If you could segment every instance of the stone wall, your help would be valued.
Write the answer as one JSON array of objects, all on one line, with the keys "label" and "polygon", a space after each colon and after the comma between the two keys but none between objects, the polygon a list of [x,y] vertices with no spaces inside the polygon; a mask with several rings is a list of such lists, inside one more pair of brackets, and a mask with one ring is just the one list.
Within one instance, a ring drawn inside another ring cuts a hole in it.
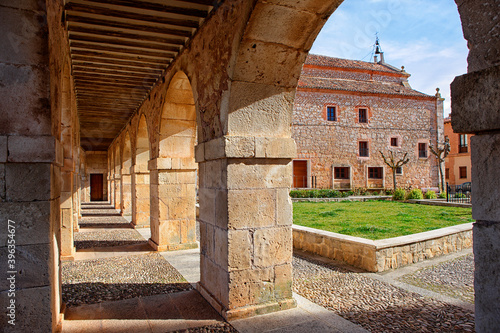
[{"label": "stone wall", "polygon": [[[393,188],[392,170],[384,163],[379,151],[381,151],[387,156],[389,150],[396,151],[401,158],[407,151],[410,162],[402,167],[403,173],[397,176],[398,187],[438,187],[438,165],[434,156],[428,151],[427,158],[418,158],[418,143],[435,144],[438,137],[442,138],[442,101],[430,96],[426,98],[367,94],[332,91],[312,91],[298,87],[296,95],[293,117],[292,136],[297,144],[297,159],[305,159],[310,161],[310,176],[316,176],[317,188],[340,188],[340,182],[333,180],[333,167],[351,167],[350,187],[385,188]],[[368,167],[384,167],[384,180],[377,181],[368,179]],[[357,123],[359,106],[368,107],[370,116],[368,124]],[[337,106],[337,121],[327,121],[324,114],[327,105]],[[359,157],[359,141],[368,141],[369,149],[369,157]],[[391,147],[390,142],[391,137],[398,137],[398,147]],[[324,75],[325,70],[321,71],[315,69],[313,75]],[[343,72],[328,70],[337,74]],[[343,187],[349,187],[348,183]]]},{"label": "stone wall", "polygon": [[391,269],[395,269],[403,266],[446,254],[455,252],[472,247],[472,223],[469,223],[411,235],[374,241],[362,238],[344,235],[296,225],[293,226],[293,248],[326,257],[370,272],[379,272]]},{"label": "stone wall", "polygon": [[108,195],[108,181],[107,177],[108,169],[108,159],[107,152],[95,151],[84,152],[85,156],[85,164],[84,177],[85,181],[84,186],[84,196],[82,196],[81,202],[90,202],[91,198],[90,193],[90,174],[103,174],[103,190],[104,194],[103,199],[105,201],[109,200]]}]

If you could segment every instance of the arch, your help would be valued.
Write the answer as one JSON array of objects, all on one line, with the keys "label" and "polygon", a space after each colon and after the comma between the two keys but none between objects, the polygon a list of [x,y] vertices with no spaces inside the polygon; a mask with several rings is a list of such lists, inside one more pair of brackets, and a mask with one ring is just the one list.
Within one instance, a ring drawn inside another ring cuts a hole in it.
[{"label": "arch", "polygon": [[147,121],[145,115],[141,113],[140,119],[138,123],[136,140],[135,159],[135,168],[141,171],[147,172],[148,162],[150,158],[150,148],[149,133],[147,125]]},{"label": "arch", "polygon": [[132,216],[132,181],[131,177],[132,157],[132,149],[130,135],[128,130],[125,134],[123,141],[123,153],[122,157],[121,180],[121,205],[122,215],[127,216]]},{"label": "arch", "polygon": [[196,109],[190,81],[184,72],[179,71],[174,75],[169,84],[166,94],[165,101],[160,120],[159,147],[159,158],[155,160],[156,169],[151,170],[151,235],[150,244],[157,250],[168,250],[197,247],[196,238],[196,220],[195,211],[197,166],[194,160],[194,147],[196,140]]},{"label": "arch", "polygon": [[114,203],[115,209],[121,210],[121,160],[120,145],[118,139],[115,144],[114,153],[114,195]]},{"label": "arch", "polygon": [[178,157],[183,158],[190,157],[194,157],[194,146],[196,142],[196,109],[191,85],[187,76],[184,72],[180,71],[173,76],[166,93],[165,101],[161,115],[160,124],[160,132],[159,157]]},{"label": "arch", "polygon": [[136,133],[135,162],[134,171],[132,175],[132,225],[136,228],[145,227],[149,227],[150,223],[150,177],[148,167],[148,162],[150,158],[150,143],[146,117],[141,113]]}]

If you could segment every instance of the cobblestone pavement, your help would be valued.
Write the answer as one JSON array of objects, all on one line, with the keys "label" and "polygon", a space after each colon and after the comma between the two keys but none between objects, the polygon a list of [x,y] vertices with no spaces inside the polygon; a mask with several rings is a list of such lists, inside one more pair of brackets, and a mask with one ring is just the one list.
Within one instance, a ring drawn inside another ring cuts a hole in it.
[{"label": "cobblestone pavement", "polygon": [[146,296],[193,289],[177,270],[173,267],[158,253],[143,255],[135,255],[123,257],[117,257],[62,263],[62,298],[68,307],[76,306],[82,304],[88,304]]},{"label": "cobblestone pavement", "polygon": [[103,229],[96,231],[92,231],[78,232],[74,234],[75,246],[77,250],[99,247],[107,247],[114,246],[138,244],[148,242],[141,235],[141,234],[134,229],[124,229],[115,229],[111,230]]},{"label": "cobblestone pavement", "polygon": [[389,284],[369,277],[362,273],[352,272],[346,269],[326,264],[307,258],[303,258],[296,255],[293,260],[294,274],[293,290],[313,302],[330,310],[350,321],[359,325],[372,332],[474,332],[474,315],[471,311],[398,288]]},{"label": "cobblestone pavement", "polygon": [[456,259],[440,263],[431,267],[424,268],[412,274],[406,275],[398,279],[400,281],[453,297],[469,303],[474,303],[474,260],[473,253]]}]

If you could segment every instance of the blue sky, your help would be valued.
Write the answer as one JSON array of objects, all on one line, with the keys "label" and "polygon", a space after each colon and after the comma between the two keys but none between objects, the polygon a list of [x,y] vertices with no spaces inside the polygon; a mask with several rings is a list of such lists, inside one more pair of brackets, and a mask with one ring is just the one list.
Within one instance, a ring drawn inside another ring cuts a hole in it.
[{"label": "blue sky", "polygon": [[450,111],[450,91],[449,86],[454,77],[466,73],[468,50],[462,32],[457,6],[453,0],[345,0],[332,15],[319,34],[310,52],[316,54],[356,60],[373,61],[372,52],[377,31],[386,62],[398,68],[405,65],[405,70],[411,74],[409,81],[412,88],[434,96],[436,87],[440,87],[442,96],[445,98],[444,111],[446,117]]}]

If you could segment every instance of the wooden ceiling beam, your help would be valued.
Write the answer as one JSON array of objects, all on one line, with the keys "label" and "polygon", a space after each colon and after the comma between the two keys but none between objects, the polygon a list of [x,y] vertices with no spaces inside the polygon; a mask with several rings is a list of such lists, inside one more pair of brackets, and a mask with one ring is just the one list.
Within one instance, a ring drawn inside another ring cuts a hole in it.
[{"label": "wooden ceiling beam", "polygon": [[159,76],[163,73],[161,70],[148,69],[140,68],[134,68],[118,66],[103,65],[89,64],[90,63],[84,64],[79,64],[75,63],[73,66],[73,71],[90,71],[94,70],[105,71],[113,71],[117,73],[121,73],[121,72],[125,73],[138,74],[146,75]]},{"label": "wooden ceiling beam", "polygon": [[182,15],[200,18],[205,18],[209,12],[207,10],[203,10],[191,8],[182,7],[178,6],[172,6],[142,1],[139,3],[133,0],[87,0],[87,2],[92,2],[101,4],[112,5],[116,5],[133,8],[172,13]]},{"label": "wooden ceiling beam", "polygon": [[87,42],[71,41],[69,46],[73,49],[79,49],[89,51],[103,51],[116,53],[121,54],[129,55],[133,54],[154,57],[162,59],[171,59],[175,56],[175,52],[168,52],[150,51],[139,48],[123,47],[119,47],[108,45],[95,44]]},{"label": "wooden ceiling beam", "polygon": [[135,12],[118,10],[102,7],[84,4],[74,3],[70,2],[65,5],[65,9],[69,11],[73,11],[77,12],[101,15],[111,17],[115,17],[129,19],[139,21],[151,22],[183,27],[198,28],[199,25],[198,20],[182,19],[171,18],[163,16],[157,15],[148,15],[142,14]]},{"label": "wooden ceiling beam", "polygon": [[165,69],[167,64],[155,64],[136,61],[129,61],[117,59],[101,58],[96,58],[85,56],[76,55],[72,55],[72,59],[73,63],[77,61],[81,63],[81,62],[98,64],[102,63],[107,64],[127,66],[138,67],[163,70]]},{"label": "wooden ceiling beam", "polygon": [[179,38],[165,37],[142,34],[137,34],[118,31],[109,30],[96,28],[92,27],[92,28],[81,27],[69,25],[68,30],[71,33],[81,33],[89,35],[105,36],[109,37],[129,39],[137,41],[145,41],[154,42],[160,44],[172,45],[180,47],[184,45],[186,38],[184,37]]},{"label": "wooden ceiling beam", "polygon": [[142,79],[145,78],[150,78],[155,80],[160,76],[157,74],[137,73],[127,72],[112,70],[113,71],[106,70],[87,68],[78,68],[74,67],[73,75],[77,76],[81,75],[90,74],[94,74],[114,76],[118,77]]},{"label": "wooden ceiling beam", "polygon": [[136,77],[129,78],[120,76],[112,75],[103,75],[95,73],[91,74],[82,74],[74,75],[74,78],[78,80],[86,80],[84,79],[92,80],[108,82],[122,82],[140,85],[144,83],[154,83],[158,79],[152,78],[134,78]]},{"label": "wooden ceiling beam", "polygon": [[105,52],[103,51],[93,51],[73,50],[72,55],[76,56],[97,57],[113,59],[119,59],[123,60],[140,62],[145,63],[158,64],[162,64],[166,65],[168,63],[167,58],[154,58],[146,57],[138,55],[125,55]]},{"label": "wooden ceiling beam", "polygon": [[154,44],[150,42],[143,42],[135,40],[134,41],[112,38],[103,38],[92,35],[90,36],[86,35],[82,35],[74,33],[70,33],[70,40],[98,43],[101,44],[107,44],[123,46],[127,46],[148,49],[163,51],[177,52],[180,50],[180,46],[176,46],[161,44]]}]

